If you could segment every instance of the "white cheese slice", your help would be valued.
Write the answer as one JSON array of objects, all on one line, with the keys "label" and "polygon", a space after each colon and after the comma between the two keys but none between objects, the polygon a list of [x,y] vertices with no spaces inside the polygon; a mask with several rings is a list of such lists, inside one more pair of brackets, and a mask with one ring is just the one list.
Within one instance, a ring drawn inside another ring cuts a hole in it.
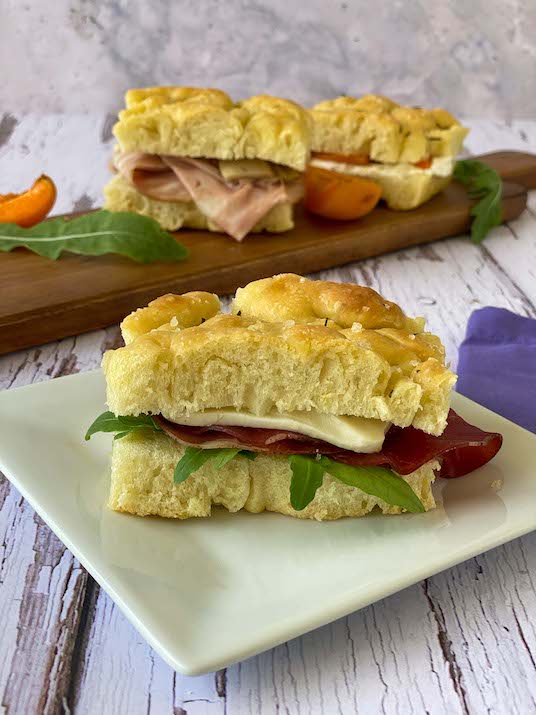
[{"label": "white cheese slice", "polygon": [[321,413],[313,410],[284,413],[274,412],[262,416],[229,408],[214,410],[208,410],[180,417],[180,424],[198,426],[223,425],[293,431],[312,438],[328,442],[335,446],[361,453],[372,453],[381,451],[385,435],[390,423],[378,420],[352,416],[340,416]]},{"label": "white cheese slice", "polygon": [[408,176],[417,174],[422,175],[430,175],[442,177],[446,177],[451,175],[453,171],[455,161],[454,157],[435,157],[430,167],[426,169],[422,169],[408,163],[387,164],[377,163],[372,163],[365,165],[355,165],[313,158],[310,164],[316,167],[362,177],[373,180],[375,179],[379,180],[383,177],[392,177],[407,178]]}]

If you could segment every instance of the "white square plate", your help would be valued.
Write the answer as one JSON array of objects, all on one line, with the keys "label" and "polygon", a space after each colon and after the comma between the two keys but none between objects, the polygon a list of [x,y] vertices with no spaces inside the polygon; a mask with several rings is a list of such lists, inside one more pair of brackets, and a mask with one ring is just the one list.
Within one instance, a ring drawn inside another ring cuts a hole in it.
[{"label": "white square plate", "polygon": [[[89,443],[82,438],[87,427],[104,408],[104,379],[98,371],[57,379],[0,394],[0,468],[52,529],[108,593],[155,650],[176,670],[191,675],[215,670],[269,648],[362,607],[433,574],[536,528],[536,436],[456,394],[452,404],[469,422],[504,435],[504,445],[497,458],[471,475],[437,484],[442,505],[424,515],[380,516],[319,523],[271,514],[231,514],[217,508],[212,518],[182,522],[114,513],[106,508],[111,436],[96,434]],[[498,493],[492,483],[503,479],[503,487]]]}]

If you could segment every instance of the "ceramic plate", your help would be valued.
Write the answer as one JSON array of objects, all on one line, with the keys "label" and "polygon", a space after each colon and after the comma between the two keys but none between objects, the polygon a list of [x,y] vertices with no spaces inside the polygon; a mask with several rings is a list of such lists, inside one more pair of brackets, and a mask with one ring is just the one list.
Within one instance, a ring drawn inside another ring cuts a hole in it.
[{"label": "ceramic plate", "polygon": [[452,405],[469,421],[504,435],[503,449],[491,463],[464,478],[438,483],[439,508],[424,515],[385,516],[372,515],[359,519],[318,523],[272,514],[231,514],[217,508],[212,518],[184,521],[144,518],[115,513],[106,508],[111,436],[95,435],[89,443],[82,438],[88,425],[104,408],[104,380],[99,371],[71,376],[2,393],[0,397],[0,468],[52,529],[108,593],[155,650],[177,671],[193,675],[218,669],[269,648],[369,604],[433,574],[536,528],[536,436],[456,394]]}]

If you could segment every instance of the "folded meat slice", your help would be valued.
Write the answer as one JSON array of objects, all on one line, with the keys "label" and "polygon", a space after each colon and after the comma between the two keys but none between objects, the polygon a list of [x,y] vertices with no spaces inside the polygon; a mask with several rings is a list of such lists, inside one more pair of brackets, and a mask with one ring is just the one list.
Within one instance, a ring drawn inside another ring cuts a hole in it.
[{"label": "folded meat slice", "polygon": [[235,239],[241,241],[248,234],[258,221],[276,205],[288,201],[287,191],[283,182],[266,180],[254,182],[250,180],[239,180],[227,183],[216,168],[206,161],[188,158],[181,158],[165,156],[163,160],[173,171],[187,189],[201,212]]},{"label": "folded meat slice", "polygon": [[162,160],[160,156],[139,152],[131,152],[129,153],[118,153],[113,160],[114,168],[131,184],[135,187],[138,192],[150,198],[161,201],[174,202],[188,202],[192,200],[189,192],[177,176]]},{"label": "folded meat slice", "polygon": [[176,202],[193,201],[201,212],[215,224],[238,241],[242,240],[262,218],[278,203],[295,203],[303,196],[302,181],[284,182],[277,179],[271,179],[226,181],[221,174],[218,167],[208,160],[183,157],[161,156],[135,152],[123,154],[119,153],[114,157],[114,165],[118,172],[141,193],[153,199]]},{"label": "folded meat slice", "polygon": [[392,469],[399,474],[408,475],[432,460],[439,459],[441,463],[440,476],[450,478],[460,477],[485,464],[493,458],[502,445],[502,436],[497,433],[488,433],[468,423],[454,411],[450,409],[446,430],[439,436],[433,436],[411,427],[403,428],[391,427],[387,434],[381,451],[376,453],[358,453],[340,448],[323,441],[313,439],[290,431],[218,425],[203,427],[184,426],[169,421],[160,416],[153,418],[163,431],[182,444],[207,448],[239,448],[256,452],[284,455],[298,454],[311,455],[321,454],[339,462],[353,466],[380,466]]}]

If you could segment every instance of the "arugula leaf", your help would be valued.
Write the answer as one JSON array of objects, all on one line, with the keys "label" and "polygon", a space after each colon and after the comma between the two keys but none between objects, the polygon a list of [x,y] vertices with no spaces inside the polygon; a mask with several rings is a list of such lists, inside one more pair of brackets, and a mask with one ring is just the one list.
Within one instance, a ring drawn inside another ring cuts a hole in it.
[{"label": "arugula leaf", "polygon": [[187,447],[183,456],[178,462],[174,471],[174,483],[178,484],[186,480],[190,475],[198,470],[208,461],[212,461],[216,469],[220,469],[238,455],[241,455],[251,460],[255,458],[252,453],[238,448],[223,448],[205,449],[193,447]]},{"label": "arugula leaf", "polygon": [[212,460],[214,465],[216,469],[220,469],[233,459],[236,455],[240,453],[240,448],[221,448],[214,450],[210,450],[218,453],[214,455]]},{"label": "arugula leaf", "polygon": [[92,435],[99,432],[112,433],[117,433],[113,439],[120,439],[126,435],[136,430],[144,428],[149,428],[155,431],[161,431],[151,416],[145,415],[140,415],[136,417],[126,416],[115,416],[111,411],[106,411],[96,418],[87,431],[85,437],[85,441],[89,440]]},{"label": "arugula leaf", "polygon": [[457,162],[454,171],[454,178],[468,188],[469,197],[480,200],[471,208],[471,215],[473,219],[471,227],[471,238],[474,243],[480,243],[492,228],[500,224],[502,220],[501,200],[502,194],[502,180],[499,174],[489,166],[479,161],[467,159]]},{"label": "arugula leaf", "polygon": [[121,431],[123,432],[119,432],[114,435],[114,441],[120,439],[129,434],[129,431]]},{"label": "arugula leaf", "polygon": [[334,478],[350,486],[357,487],[367,494],[378,497],[390,505],[399,506],[410,512],[424,512],[425,508],[420,500],[405,480],[390,470],[385,468],[372,466],[362,466],[358,467],[342,464],[323,456],[319,461],[322,468]]},{"label": "arugula leaf", "polygon": [[42,256],[55,260],[65,251],[83,255],[95,256],[110,253],[115,253],[126,256],[138,262],[147,263],[158,261],[168,262],[181,260],[188,256],[188,250],[179,243],[153,219],[138,214],[127,212],[111,212],[100,210],[71,220],[61,217],[44,221],[33,227],[25,229],[13,224],[0,224],[0,251],[9,251],[18,247],[24,247]]},{"label": "arugula leaf", "polygon": [[288,458],[292,472],[290,488],[290,502],[292,507],[297,511],[301,511],[314,499],[317,489],[321,486],[323,479],[324,469],[319,460],[312,457],[308,457],[300,455],[292,455]]},{"label": "arugula leaf", "polygon": [[183,456],[176,465],[174,472],[174,483],[179,484],[186,480],[189,476],[200,468],[208,461],[216,457],[219,450],[215,449],[206,449],[191,447],[187,447]]}]

